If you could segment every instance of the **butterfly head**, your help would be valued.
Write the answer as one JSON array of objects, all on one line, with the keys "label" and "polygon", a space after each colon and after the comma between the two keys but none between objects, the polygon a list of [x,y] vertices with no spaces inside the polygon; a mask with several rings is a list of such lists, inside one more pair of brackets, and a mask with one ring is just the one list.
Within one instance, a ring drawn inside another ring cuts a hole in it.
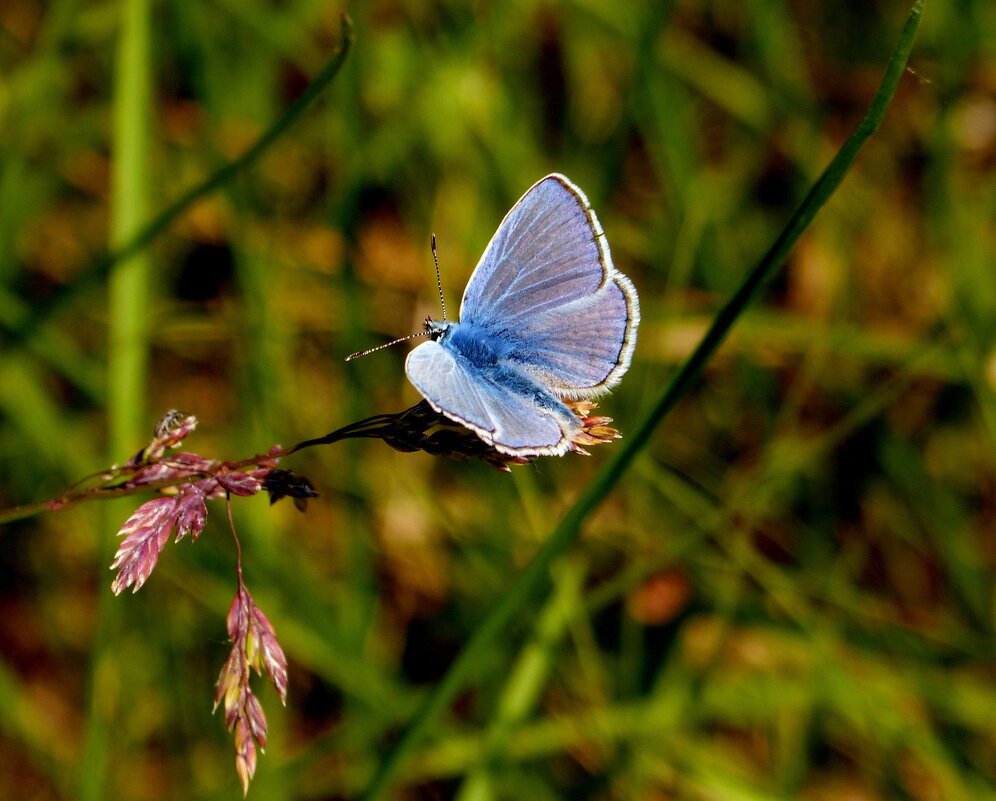
[{"label": "butterfly head", "polygon": [[437,341],[445,335],[452,325],[449,321],[437,321],[427,316],[424,322],[424,333],[428,335],[432,341]]}]

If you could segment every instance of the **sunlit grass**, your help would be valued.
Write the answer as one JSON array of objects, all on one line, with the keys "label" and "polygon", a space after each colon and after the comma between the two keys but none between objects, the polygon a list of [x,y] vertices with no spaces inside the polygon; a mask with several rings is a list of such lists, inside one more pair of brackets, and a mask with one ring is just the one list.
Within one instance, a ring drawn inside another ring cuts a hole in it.
[{"label": "sunlit grass", "polygon": [[[139,248],[150,262],[149,303],[116,311],[106,292],[112,130],[119,8],[59,2],[0,11],[3,147],[0,160],[0,507],[40,500],[105,463],[109,325],[118,311],[141,315],[150,329],[150,378],[136,387],[150,420],[174,406],[201,418],[192,449],[230,459],[412,404],[399,348],[343,365],[343,355],[414,330],[436,309],[428,237],[436,232],[450,307],[507,206],[542,173],[561,170],[586,190],[604,226],[618,266],[638,284],[644,313],[633,369],[602,406],[626,437],[586,458],[547,459],[508,478],[481,464],[455,464],[363,442],[301,452],[291,464],[322,492],[305,515],[255,498],[236,509],[252,591],[273,622],[291,664],[288,709],[263,694],[273,736],[250,792],[260,799],[358,797],[462,650],[616,451],[636,441],[642,453],[584,526],[535,594],[477,657],[453,703],[441,703],[395,779],[399,798],[994,798],[996,791],[992,552],[996,428],[993,147],[991,86],[996,8],[984,0],[928,8],[910,67],[880,129],[789,257],[785,270],[737,325],[659,431],[638,424],[866,110],[908,8],[760,3],[521,4],[488,10],[449,3],[352,8],[357,40],[341,74],[258,158],[165,222]],[[228,732],[210,713],[213,683],[226,653],[224,616],[234,588],[231,545],[216,509],[201,540],[170,549],[140,594],[111,599],[105,559],[116,524],[85,507],[26,520],[1,530],[0,797],[77,798],[80,771],[97,771],[105,797],[239,798]],[[328,63],[341,39],[338,8],[250,3],[152,5],[154,42],[146,72],[153,90],[145,223],[250,149]],[[122,680],[101,690],[107,772],[84,762],[89,660],[107,663]],[[113,605],[126,619],[101,646],[97,605]],[[126,460],[148,434],[111,457]]]}]

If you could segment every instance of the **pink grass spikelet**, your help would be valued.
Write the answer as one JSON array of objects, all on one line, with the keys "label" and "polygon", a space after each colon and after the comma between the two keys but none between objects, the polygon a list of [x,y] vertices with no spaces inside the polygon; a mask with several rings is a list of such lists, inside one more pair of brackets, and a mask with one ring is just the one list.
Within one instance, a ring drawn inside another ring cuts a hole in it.
[{"label": "pink grass spikelet", "polygon": [[250,688],[250,679],[253,668],[259,674],[266,673],[274,684],[282,701],[286,703],[287,685],[287,661],[269,619],[256,605],[245,586],[240,584],[228,614],[227,625],[232,647],[217,680],[215,698],[215,710],[220,703],[223,707],[226,726],[233,732],[236,752],[236,766],[245,792],[254,773],[256,764],[256,750],[265,751],[267,732],[267,723],[261,704]]},{"label": "pink grass spikelet", "polygon": [[217,482],[228,491],[237,496],[250,496],[256,494],[261,488],[260,481],[253,476],[242,473],[233,473],[220,474],[216,478]]},{"label": "pink grass spikelet", "polygon": [[161,551],[169,537],[176,519],[176,499],[172,497],[155,498],[143,504],[125,523],[118,534],[125,537],[117,551],[110,569],[119,571],[112,584],[113,593],[118,594],[132,586],[133,592],[139,589],[154,569]]},{"label": "pink grass spikelet", "polygon": [[134,593],[142,586],[156,565],[161,551],[176,526],[178,541],[189,533],[191,540],[195,540],[205,525],[207,510],[204,502],[206,494],[199,486],[191,484],[180,487],[176,495],[157,498],[142,504],[125,523],[118,534],[125,537],[117,551],[111,568],[119,571],[112,584],[112,589],[117,595],[130,586]]}]

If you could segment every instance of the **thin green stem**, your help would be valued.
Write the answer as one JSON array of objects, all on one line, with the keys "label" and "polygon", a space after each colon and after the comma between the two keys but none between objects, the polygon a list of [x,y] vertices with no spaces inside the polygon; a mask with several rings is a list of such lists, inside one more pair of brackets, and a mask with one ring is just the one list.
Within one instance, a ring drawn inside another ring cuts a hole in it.
[{"label": "thin green stem", "polygon": [[362,799],[372,801],[384,797],[407,759],[435,721],[471,677],[475,668],[495,639],[534,596],[549,584],[551,563],[575,541],[584,521],[621,479],[632,462],[646,446],[657,427],[693,385],[734,324],[779,267],[800,236],[847,174],[859,150],[880,124],[906,66],[922,16],[924,1],[918,0],[913,5],[865,118],[844,144],[791,217],[785,227],[716,318],[698,346],[654,404],[634,434],[627,438],[612,460],[595,477],[490,613],[483,619],[442,680],[426,695],[408,728],[382,760]]},{"label": "thin green stem", "polygon": [[[26,505],[0,510],[0,525],[27,518],[43,512],[61,510],[85,501],[105,500],[171,488],[211,474],[188,472],[184,466],[177,466],[177,471],[186,471],[181,475],[159,481],[128,484],[127,480],[149,467],[149,463],[142,461],[109,468],[80,479],[58,497]],[[245,458],[217,463],[220,472],[231,472],[281,459],[307,447],[330,444],[352,438],[382,438],[394,430],[401,414],[381,414],[345,426],[319,438],[308,440],[286,448],[274,449]],[[163,458],[160,463],[169,464],[169,458]],[[117,452],[124,452],[126,448],[120,448]],[[132,437],[130,441],[134,442],[137,437]]]}]

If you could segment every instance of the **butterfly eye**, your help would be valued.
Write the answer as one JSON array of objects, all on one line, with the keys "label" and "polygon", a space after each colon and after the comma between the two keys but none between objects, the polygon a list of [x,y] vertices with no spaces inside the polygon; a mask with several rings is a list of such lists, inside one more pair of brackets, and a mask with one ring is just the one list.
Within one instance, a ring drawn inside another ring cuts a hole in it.
[{"label": "butterfly eye", "polygon": [[442,321],[436,321],[429,317],[427,317],[424,324],[426,333],[432,341],[438,341],[440,338],[449,327],[449,323]]}]

